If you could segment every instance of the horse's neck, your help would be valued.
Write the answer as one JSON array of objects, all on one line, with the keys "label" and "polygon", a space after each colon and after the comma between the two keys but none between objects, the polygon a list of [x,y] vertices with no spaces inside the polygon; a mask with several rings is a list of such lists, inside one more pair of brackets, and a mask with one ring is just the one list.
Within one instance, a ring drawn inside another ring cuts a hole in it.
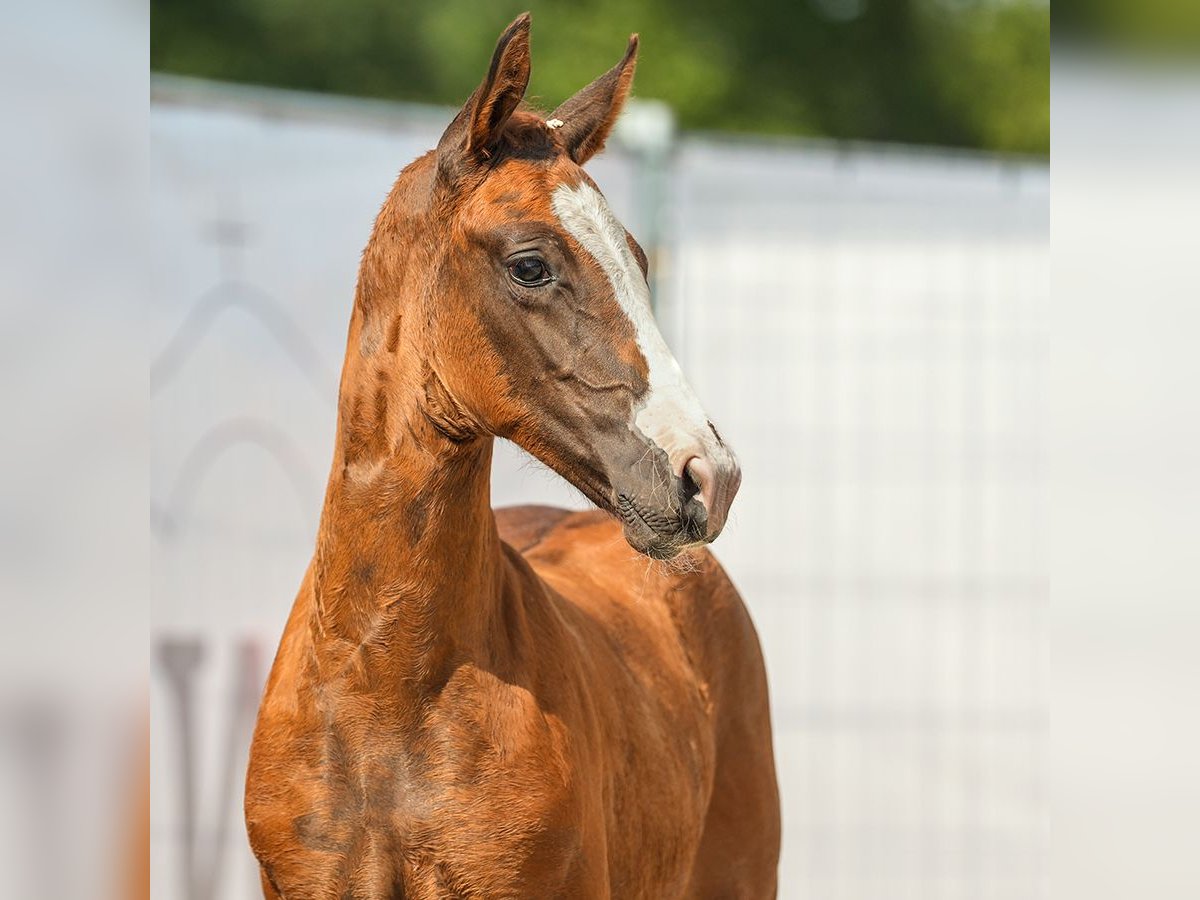
[{"label": "horse's neck", "polygon": [[366,690],[423,690],[443,682],[457,663],[486,651],[507,572],[490,503],[491,437],[475,438],[460,442],[447,437],[427,415],[425,384],[348,359],[340,403],[338,440],[318,536],[314,568],[311,632],[321,679],[348,678]]}]

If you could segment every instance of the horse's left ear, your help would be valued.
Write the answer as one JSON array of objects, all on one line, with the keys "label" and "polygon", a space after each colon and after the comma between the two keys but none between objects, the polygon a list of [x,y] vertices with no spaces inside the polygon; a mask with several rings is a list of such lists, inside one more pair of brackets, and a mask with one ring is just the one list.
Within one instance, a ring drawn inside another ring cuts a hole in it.
[{"label": "horse's left ear", "polygon": [[618,64],[566,101],[553,114],[550,121],[559,120],[558,134],[573,159],[581,165],[602,150],[630,92],[635,71],[639,39],[635,33],[630,37],[626,52]]}]

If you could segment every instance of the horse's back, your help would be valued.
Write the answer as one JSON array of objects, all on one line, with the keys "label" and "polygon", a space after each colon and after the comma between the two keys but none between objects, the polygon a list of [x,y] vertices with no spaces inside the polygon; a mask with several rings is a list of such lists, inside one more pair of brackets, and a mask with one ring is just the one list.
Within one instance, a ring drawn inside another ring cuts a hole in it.
[{"label": "horse's back", "polygon": [[581,514],[557,507],[541,505],[520,505],[495,509],[494,513],[501,538],[512,547],[522,553],[537,545],[547,533],[566,518]]},{"label": "horse's back", "polygon": [[501,537],[520,553],[545,583],[611,630],[626,634],[634,622],[681,646],[707,710],[715,756],[711,795],[687,896],[773,897],[779,845],[779,809],[771,741],[766,677],[758,637],[744,603],[725,571],[706,548],[666,564],[640,556],[624,540],[620,524],[602,511],[571,512],[556,508],[527,506],[496,510]]},{"label": "horse's back", "polygon": [[746,690],[757,687],[745,681],[762,674],[763,666],[757,635],[741,597],[718,561],[707,548],[694,549],[669,562],[654,561],[633,550],[624,539],[619,522],[601,510],[571,511],[545,506],[517,506],[495,511],[500,537],[521,554],[536,574],[572,603],[597,608],[601,599],[625,612],[651,614],[665,608],[675,633],[685,646],[709,693],[730,686],[744,703]]}]

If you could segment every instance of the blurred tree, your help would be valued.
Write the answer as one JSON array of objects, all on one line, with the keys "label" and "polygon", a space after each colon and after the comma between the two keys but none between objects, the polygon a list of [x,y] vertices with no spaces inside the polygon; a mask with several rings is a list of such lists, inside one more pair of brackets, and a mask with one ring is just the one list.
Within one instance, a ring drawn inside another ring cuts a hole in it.
[{"label": "blurred tree", "polygon": [[441,0],[422,4],[389,0],[152,0],[151,63],[153,69],[214,78],[340,93],[452,104],[460,103],[478,81],[499,29],[524,8],[533,8],[535,64],[531,93],[551,107],[617,60],[629,31],[639,31],[643,41],[636,93],[665,100],[676,109],[683,127],[938,144],[1045,155],[1049,145],[1049,6],[1042,0],[741,0],[736,6],[715,0]]},{"label": "blurred tree", "polygon": [[1091,43],[1126,52],[1148,56],[1195,59],[1200,51],[1200,4],[1192,0],[1138,0],[1137,4],[1123,0],[1059,0],[1054,10],[1054,32],[1056,39],[1076,43]]}]

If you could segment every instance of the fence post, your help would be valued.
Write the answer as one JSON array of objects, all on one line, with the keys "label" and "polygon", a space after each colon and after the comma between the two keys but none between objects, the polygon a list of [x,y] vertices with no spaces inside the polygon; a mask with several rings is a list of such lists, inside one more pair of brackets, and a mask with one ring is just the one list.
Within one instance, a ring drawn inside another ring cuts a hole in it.
[{"label": "fence post", "polygon": [[652,302],[657,312],[662,273],[665,265],[666,245],[665,225],[671,157],[675,145],[676,125],[674,113],[665,102],[653,100],[630,100],[617,124],[616,136],[621,146],[635,158],[635,175],[634,180],[637,208],[638,238],[646,252],[649,266],[649,282]]}]

